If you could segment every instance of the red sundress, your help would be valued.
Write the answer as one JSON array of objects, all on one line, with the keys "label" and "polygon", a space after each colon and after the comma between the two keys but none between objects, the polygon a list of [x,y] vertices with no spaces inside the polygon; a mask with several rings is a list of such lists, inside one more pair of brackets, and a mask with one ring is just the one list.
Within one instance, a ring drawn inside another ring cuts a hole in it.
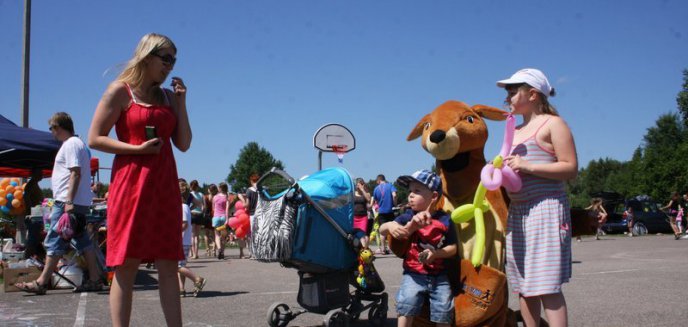
[{"label": "red sundress", "polygon": [[158,155],[115,155],[112,167],[111,182],[109,190],[107,216],[107,266],[114,267],[122,264],[126,258],[136,258],[149,263],[157,259],[182,260],[181,198],[175,161],[172,150],[171,135],[176,130],[177,118],[169,105],[146,106],[139,104],[127,85],[132,102],[129,108],[122,112],[114,127],[119,141],[137,145],[143,143],[146,139],[145,126],[155,126],[157,135],[164,143]]}]

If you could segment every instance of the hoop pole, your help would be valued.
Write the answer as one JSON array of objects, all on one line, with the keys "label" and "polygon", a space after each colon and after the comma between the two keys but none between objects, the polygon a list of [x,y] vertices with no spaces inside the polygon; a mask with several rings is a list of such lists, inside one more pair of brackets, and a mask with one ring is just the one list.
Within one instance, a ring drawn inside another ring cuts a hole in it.
[{"label": "hoop pole", "polygon": [[322,152],[320,149],[318,152],[318,169],[319,171],[322,170]]}]

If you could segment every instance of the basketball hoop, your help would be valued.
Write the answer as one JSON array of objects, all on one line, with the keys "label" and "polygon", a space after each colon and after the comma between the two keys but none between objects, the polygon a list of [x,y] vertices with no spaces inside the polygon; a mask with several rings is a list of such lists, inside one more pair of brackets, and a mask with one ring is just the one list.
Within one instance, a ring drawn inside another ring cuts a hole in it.
[{"label": "basketball hoop", "polygon": [[339,163],[343,163],[343,158],[345,154],[347,151],[346,150],[347,146],[345,145],[331,145],[331,148],[333,152],[337,155],[338,161]]},{"label": "basketball hoop", "polygon": [[356,148],[356,141],[354,135],[348,128],[340,124],[331,123],[320,127],[315,133],[313,137],[313,146],[320,151],[318,151],[318,169],[322,171],[322,154],[327,153],[334,152],[337,156],[340,165],[343,161],[344,154],[353,150]]}]

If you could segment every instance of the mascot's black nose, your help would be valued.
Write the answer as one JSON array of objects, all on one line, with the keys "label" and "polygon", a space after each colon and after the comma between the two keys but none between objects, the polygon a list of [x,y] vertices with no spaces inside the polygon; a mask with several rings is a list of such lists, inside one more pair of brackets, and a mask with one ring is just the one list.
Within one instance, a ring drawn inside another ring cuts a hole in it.
[{"label": "mascot's black nose", "polygon": [[444,140],[446,136],[446,134],[444,131],[440,130],[435,130],[437,131],[432,132],[430,136],[430,141],[437,144]]}]

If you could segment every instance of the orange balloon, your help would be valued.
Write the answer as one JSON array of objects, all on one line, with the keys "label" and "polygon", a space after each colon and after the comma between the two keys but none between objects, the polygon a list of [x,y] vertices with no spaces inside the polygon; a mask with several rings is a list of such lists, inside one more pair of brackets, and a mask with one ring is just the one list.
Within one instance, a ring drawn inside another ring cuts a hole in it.
[{"label": "orange balloon", "polygon": [[17,199],[13,199],[12,202],[12,207],[15,208],[19,208],[21,205],[21,201]]},{"label": "orange balloon", "polygon": [[20,200],[22,200],[23,196],[23,191],[21,190],[15,190],[14,194],[14,198]]},{"label": "orange balloon", "polygon": [[0,189],[0,198],[5,198],[7,194],[7,191],[5,189],[1,188]]},{"label": "orange balloon", "polygon": [[11,193],[10,194],[14,193],[15,187],[11,185],[8,185],[5,189],[7,193]]},{"label": "orange balloon", "polygon": [[1,186],[5,186],[10,184],[10,180],[7,178],[2,178],[4,179],[0,180],[0,184]]},{"label": "orange balloon", "polygon": [[7,203],[7,199],[3,196],[1,197],[0,198],[0,207],[3,206],[5,206]]}]

